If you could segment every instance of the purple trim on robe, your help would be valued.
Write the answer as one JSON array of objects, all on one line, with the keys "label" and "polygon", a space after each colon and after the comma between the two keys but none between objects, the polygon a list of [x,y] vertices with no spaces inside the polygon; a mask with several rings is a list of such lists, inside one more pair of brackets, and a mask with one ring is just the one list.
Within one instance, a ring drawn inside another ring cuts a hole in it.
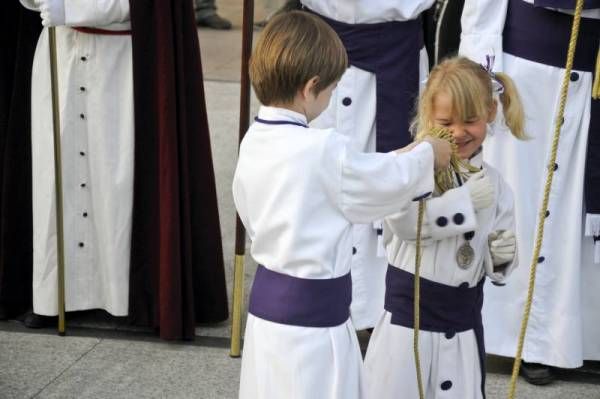
[{"label": "purple trim on robe", "polygon": [[[485,351],[481,311],[483,304],[483,287],[485,279],[483,279],[474,287],[463,286],[455,287],[420,278],[420,330],[441,333],[451,334],[473,330],[477,341],[482,380],[480,388],[485,399]],[[391,313],[391,324],[414,328],[414,275],[389,264],[386,276],[385,310]]]},{"label": "purple trim on robe", "polygon": [[[532,61],[561,68],[565,67],[568,47],[573,20],[573,16],[559,12],[536,7],[521,0],[510,0],[503,35],[503,51],[512,55]],[[581,22],[573,69],[581,71],[594,72],[600,37],[600,20],[588,18],[581,18]]]},{"label": "purple trim on robe", "polygon": [[[534,7],[546,7],[563,9],[568,10],[575,10],[576,0],[534,0]],[[600,0],[585,0],[584,2],[583,9],[593,9],[600,8]]]},{"label": "purple trim on robe", "polygon": [[259,264],[250,295],[249,312],[255,316],[263,319],[282,324],[307,327],[334,327],[345,323],[351,314],[349,310],[352,296],[352,285],[350,273],[337,278],[327,279],[304,279],[272,271]]},{"label": "purple trim on robe", "polygon": [[[351,65],[376,74],[376,152],[388,152],[409,144],[413,140],[409,129],[410,119],[419,90],[419,77],[420,51],[424,45],[422,22],[420,17],[414,20],[364,24],[347,24],[313,13],[320,17],[335,30],[345,46]],[[355,110],[357,114],[363,110]]]},{"label": "purple trim on robe", "polygon": [[307,128],[309,127],[305,124],[298,122],[286,120],[268,120],[262,119],[258,117],[254,117],[255,121],[259,123],[270,125],[293,125]]}]

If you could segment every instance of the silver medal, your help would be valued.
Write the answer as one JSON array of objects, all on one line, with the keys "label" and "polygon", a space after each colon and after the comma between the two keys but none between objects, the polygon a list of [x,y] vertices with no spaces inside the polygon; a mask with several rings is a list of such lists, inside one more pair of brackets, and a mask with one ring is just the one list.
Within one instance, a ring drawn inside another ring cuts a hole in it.
[{"label": "silver medal", "polygon": [[473,248],[470,245],[468,241],[459,247],[456,256],[456,260],[459,267],[463,269],[468,269],[472,265],[475,255]]}]

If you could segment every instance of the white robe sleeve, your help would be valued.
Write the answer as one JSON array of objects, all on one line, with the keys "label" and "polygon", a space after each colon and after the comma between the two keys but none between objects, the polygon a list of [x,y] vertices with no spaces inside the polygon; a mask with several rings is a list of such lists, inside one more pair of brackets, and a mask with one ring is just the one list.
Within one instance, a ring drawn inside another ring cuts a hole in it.
[{"label": "white robe sleeve", "polygon": [[433,172],[434,157],[432,146],[428,143],[421,143],[409,152],[398,154],[393,152],[387,153],[361,153],[354,150],[350,144],[345,145],[344,149],[341,153],[340,165],[341,169],[340,208],[347,219],[354,223],[369,223],[399,211],[415,198],[432,192],[434,187]]},{"label": "white robe sleeve", "polygon": [[[495,215],[495,221],[492,227],[493,231],[508,230],[516,232],[514,214],[514,202],[512,192],[509,186],[499,176],[499,182],[497,190],[498,194],[498,198]],[[518,249],[516,249],[514,259],[501,267],[501,269],[494,271],[494,266],[488,244],[484,256],[484,268],[487,276],[496,284],[503,285],[502,282],[509,276],[512,271],[518,264]]]},{"label": "white robe sleeve", "polygon": [[[425,246],[434,241],[441,240],[475,230],[478,226],[470,195],[466,187],[460,187],[446,191],[442,196],[426,200],[425,212],[422,230],[422,237]],[[391,233],[406,241],[411,242],[416,240],[416,232],[418,216],[418,203],[413,202],[404,210],[385,219],[385,228]]]},{"label": "white robe sleeve", "polygon": [[485,64],[485,55],[495,55],[494,71],[503,71],[502,58],[502,34],[505,22],[508,3],[508,0],[466,0],[464,6],[461,21],[462,32],[459,50],[459,54],[467,57],[476,62]]},{"label": "white robe sleeve", "polygon": [[129,0],[93,0],[89,1],[73,0],[65,0],[65,17],[67,26],[83,26],[100,27],[110,25],[114,23],[121,23],[129,21],[130,17]]}]

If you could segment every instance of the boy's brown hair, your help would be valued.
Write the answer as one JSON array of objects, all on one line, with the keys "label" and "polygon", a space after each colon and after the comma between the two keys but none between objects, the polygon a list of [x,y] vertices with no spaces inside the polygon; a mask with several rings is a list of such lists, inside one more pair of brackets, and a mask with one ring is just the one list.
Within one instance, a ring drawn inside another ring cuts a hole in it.
[{"label": "boy's brown hair", "polygon": [[316,16],[302,11],[290,11],[276,16],[268,23],[258,40],[250,61],[249,73],[252,84],[258,98],[263,105],[290,104],[298,92],[314,76],[320,77],[314,89],[315,96],[325,88],[340,79],[347,67],[348,62],[345,48],[337,35],[326,23]]}]

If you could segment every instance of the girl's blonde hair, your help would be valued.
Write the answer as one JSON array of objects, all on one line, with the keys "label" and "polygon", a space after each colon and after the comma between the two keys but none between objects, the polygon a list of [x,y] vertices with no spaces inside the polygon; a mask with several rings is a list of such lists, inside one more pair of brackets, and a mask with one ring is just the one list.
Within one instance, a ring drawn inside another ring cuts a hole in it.
[{"label": "girl's blonde hair", "polygon": [[[433,68],[430,74],[425,88],[418,103],[418,113],[412,125],[413,130],[417,132],[417,138],[433,127],[433,104],[436,94],[445,93],[451,97],[452,105],[452,114],[465,121],[475,118],[488,118],[494,107],[494,99],[492,81],[488,72],[480,65],[464,57],[454,57],[445,60]],[[505,123],[516,138],[523,139],[527,137],[524,132],[524,112],[518,92],[512,80],[508,75],[501,73],[495,73],[495,78],[504,86],[504,91],[499,96],[503,108]]]}]

